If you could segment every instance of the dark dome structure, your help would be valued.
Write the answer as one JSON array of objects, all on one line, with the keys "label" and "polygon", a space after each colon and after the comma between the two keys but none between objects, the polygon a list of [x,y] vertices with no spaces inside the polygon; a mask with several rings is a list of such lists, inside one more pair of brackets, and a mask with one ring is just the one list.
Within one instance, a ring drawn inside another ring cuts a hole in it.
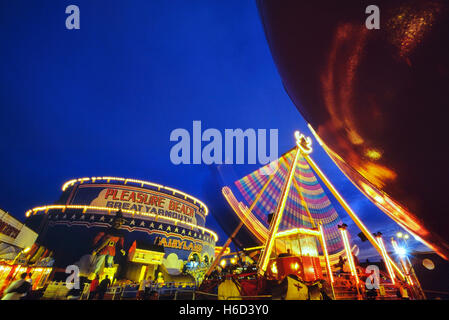
[{"label": "dark dome structure", "polygon": [[380,29],[369,29],[365,23],[370,14],[365,12],[371,2],[357,0],[337,1],[258,0],[257,3],[271,52],[288,94],[330,156],[355,185],[382,210],[398,223],[447,259],[449,255],[449,220],[447,200],[447,187],[449,155],[447,150],[448,128],[446,114],[449,101],[449,2],[440,0],[418,0],[394,1],[380,0],[375,3],[380,11]]}]

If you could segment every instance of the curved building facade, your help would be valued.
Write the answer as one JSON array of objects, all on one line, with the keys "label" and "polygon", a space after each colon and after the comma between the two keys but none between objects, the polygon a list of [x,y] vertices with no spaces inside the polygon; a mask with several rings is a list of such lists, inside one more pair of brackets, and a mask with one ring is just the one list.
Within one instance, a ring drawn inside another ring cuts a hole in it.
[{"label": "curved building facade", "polygon": [[[204,227],[208,213],[208,208],[203,202],[179,190],[146,181],[113,177],[94,177],[70,180],[63,185],[61,198],[52,205],[34,208],[28,211],[26,224],[39,233],[39,241],[55,251],[55,266],[65,267],[78,261],[81,257],[92,253],[97,238],[112,228],[115,216],[120,209],[124,219],[119,229],[123,238],[120,250],[114,250],[114,264],[122,264],[135,258],[136,247],[144,252],[161,251],[160,262],[155,255],[152,259],[156,264],[163,264],[169,273],[178,274],[188,260],[208,265],[214,256],[215,243],[219,239],[214,232]],[[151,264],[151,260],[144,263]]]}]

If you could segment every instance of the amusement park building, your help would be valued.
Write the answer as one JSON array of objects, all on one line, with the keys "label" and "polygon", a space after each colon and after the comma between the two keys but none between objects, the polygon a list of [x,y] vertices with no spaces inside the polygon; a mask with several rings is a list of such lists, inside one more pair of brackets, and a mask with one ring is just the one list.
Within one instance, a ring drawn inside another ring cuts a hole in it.
[{"label": "amusement park building", "polygon": [[61,198],[52,205],[34,208],[28,211],[26,224],[39,233],[39,241],[55,252],[55,266],[63,268],[78,261],[84,256],[92,253],[96,236],[111,228],[116,214],[120,209],[124,219],[119,231],[123,236],[123,249],[126,254],[115,252],[114,263],[127,266],[134,265],[135,273],[141,273],[137,270],[151,270],[153,274],[161,264],[169,274],[178,274],[187,261],[195,261],[207,265],[214,256],[217,234],[205,227],[208,208],[203,202],[179,190],[146,181],[112,177],[93,177],[70,180],[63,185]]},{"label": "amusement park building", "polygon": [[0,209],[0,260],[13,260],[17,255],[19,253],[26,248],[31,247],[34,243],[38,235],[37,234],[4,210]]}]

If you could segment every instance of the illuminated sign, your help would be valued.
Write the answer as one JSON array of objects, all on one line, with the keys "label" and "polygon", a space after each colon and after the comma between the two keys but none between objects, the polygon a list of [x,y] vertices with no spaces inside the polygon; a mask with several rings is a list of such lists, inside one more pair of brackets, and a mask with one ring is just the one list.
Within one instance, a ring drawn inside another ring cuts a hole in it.
[{"label": "illuminated sign", "polygon": [[190,241],[184,240],[180,240],[175,238],[157,237],[155,240],[155,244],[166,247],[176,249],[191,251],[196,252],[202,252],[202,250],[203,246],[201,244]]},{"label": "illuminated sign", "polygon": [[[105,207],[119,207],[131,210],[142,211],[144,205],[145,206],[145,212],[156,213],[149,210],[151,208],[161,208],[192,217],[194,217],[195,209],[179,201],[171,199],[158,195],[150,195],[146,193],[122,190],[110,188],[106,190],[105,199],[108,200]],[[117,205],[118,203],[122,205]]]},{"label": "illuminated sign", "polygon": [[0,220],[0,233],[9,237],[16,239],[17,237],[20,232],[20,230],[14,227],[6,222],[2,220]]},{"label": "illuminated sign", "polygon": [[108,183],[115,181],[120,182],[125,184],[130,183],[140,184],[141,187],[148,186],[156,188],[159,190],[163,189],[173,193],[173,194],[178,194],[187,199],[191,199],[194,204],[198,204],[204,211],[206,217],[208,213],[208,208],[203,202],[198,199],[179,190],[166,186],[161,185],[159,184],[141,180],[124,178],[116,177],[92,177],[90,178],[87,177],[83,178],[73,179],[63,184],[62,191],[63,191],[72,186],[78,183],[81,184],[88,182],[94,184],[100,181],[105,181]]},{"label": "illuminated sign", "polygon": [[19,221],[6,212],[0,209],[0,243],[4,242],[10,245],[13,245],[20,248],[24,248],[32,246],[38,236],[36,232],[25,226]]},{"label": "illuminated sign", "polygon": [[[169,195],[155,191],[132,187],[124,186],[116,187],[109,186],[106,188],[100,188],[101,191],[98,194],[90,203],[91,206],[105,207],[117,210],[119,209],[163,216],[194,224],[198,223],[195,216],[198,211],[198,207],[191,203],[182,199]],[[78,189],[98,189],[98,185],[83,185]],[[72,203],[78,203],[77,195]]]}]

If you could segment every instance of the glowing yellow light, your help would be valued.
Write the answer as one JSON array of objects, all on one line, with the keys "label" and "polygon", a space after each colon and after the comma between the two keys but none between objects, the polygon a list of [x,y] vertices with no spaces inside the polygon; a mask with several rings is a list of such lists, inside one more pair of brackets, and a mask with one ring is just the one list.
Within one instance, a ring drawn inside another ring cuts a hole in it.
[{"label": "glowing yellow light", "polygon": [[273,223],[268,238],[268,243],[265,250],[264,250],[261,258],[261,262],[259,270],[260,272],[264,272],[266,269],[269,261],[273,246],[274,242],[276,238],[277,231],[282,218],[283,212],[287,201],[289,190],[290,190],[296,167],[300,153],[299,147],[292,162],[287,182],[284,189],[280,200],[280,204],[275,215]]},{"label": "glowing yellow light", "polygon": [[26,253],[30,251],[32,249],[29,247],[25,247],[27,248],[23,249],[23,253]]},{"label": "glowing yellow light", "polygon": [[231,258],[230,262],[232,263],[230,264],[235,264],[236,263],[236,259],[232,258]]},{"label": "glowing yellow light", "polygon": [[331,283],[335,282],[334,281],[333,274],[332,275],[331,265],[329,259],[326,242],[323,229],[321,224],[319,224],[318,228],[319,228],[321,239],[321,240],[323,247],[323,252],[325,256],[326,263],[327,269],[330,279]]},{"label": "glowing yellow light", "polygon": [[403,237],[403,233],[401,232],[399,232],[396,234],[398,238],[402,238]]},{"label": "glowing yellow light", "polygon": [[395,274],[393,269],[390,263],[390,259],[391,260],[386,250],[381,236],[378,236],[377,239],[378,243],[382,250],[382,255],[386,265],[388,273],[389,273],[392,284],[395,284]]},{"label": "glowing yellow light", "polygon": [[312,141],[310,137],[307,137],[303,134],[298,131],[295,132],[296,144],[303,154],[310,154],[313,150],[311,146],[312,145]]},{"label": "glowing yellow light", "polygon": [[[224,247],[216,246],[215,249],[216,256],[218,255],[223,248]],[[226,255],[230,253],[231,252],[229,247],[228,247],[223,251],[223,255]]]},{"label": "glowing yellow light", "polygon": [[257,246],[255,247],[245,248],[242,250],[247,251],[258,250],[264,248],[264,246]]},{"label": "glowing yellow light", "polygon": [[309,123],[308,126],[308,127],[314,136],[315,138],[318,142],[320,146],[323,146],[324,144],[321,139],[313,128]]},{"label": "glowing yellow light", "polygon": [[277,274],[278,272],[278,271],[277,267],[276,262],[274,262],[271,267],[271,271],[273,274]]},{"label": "glowing yellow light", "polygon": [[377,160],[381,158],[382,157],[382,153],[380,151],[373,149],[369,149],[365,151],[365,155],[371,159],[373,160]]},{"label": "glowing yellow light", "polygon": [[340,229],[342,237],[344,244],[345,249],[347,258],[351,272],[351,273],[355,278],[357,285],[359,282],[359,280],[357,272],[353,259],[352,253],[350,247],[349,241],[347,236],[347,232],[344,228]]},{"label": "glowing yellow light", "polygon": [[[83,205],[49,205],[47,206],[38,207],[28,210],[26,213],[27,218],[32,212],[33,215],[37,213],[42,211],[46,213],[50,210],[57,209],[65,210],[68,209],[81,209],[84,211],[89,210],[104,211],[110,213],[112,208],[108,207],[95,206]],[[147,216],[155,219],[155,221],[161,219],[176,223],[177,224],[179,223],[188,226],[192,229],[196,228],[202,231],[203,233],[206,232],[213,236],[216,243],[218,240],[218,235],[214,232],[206,228],[183,221],[178,220],[170,217],[162,216],[156,214],[136,211],[132,210],[122,209],[120,210],[124,213],[134,215],[134,214],[143,216]]]},{"label": "glowing yellow light", "polygon": [[291,229],[277,233],[275,237],[278,238],[285,237],[293,235],[300,234],[316,236],[320,236],[320,232],[317,230],[302,228],[293,228],[295,229]]},{"label": "glowing yellow light", "polygon": [[223,260],[221,260],[220,264],[223,269],[226,265],[226,262],[223,258]]},{"label": "glowing yellow light", "polygon": [[407,234],[405,234],[404,237],[405,240],[409,239],[409,235]]},{"label": "glowing yellow light", "polygon": [[83,184],[86,181],[92,181],[92,183],[99,181],[107,181],[108,183],[112,180],[113,181],[120,181],[126,184],[129,182],[140,184],[143,188],[146,185],[154,187],[160,189],[170,190],[173,194],[176,193],[181,195],[185,198],[190,198],[195,204],[198,203],[204,208],[206,217],[208,214],[208,208],[203,202],[196,198],[177,189],[155,183],[150,182],[142,180],[132,179],[128,179],[117,177],[109,177],[88,177],[70,180],[64,183],[62,187],[62,191],[65,191],[68,187],[72,186],[77,183]]},{"label": "glowing yellow light", "polygon": [[385,204],[385,200],[383,196],[378,193],[372,188],[366,184],[362,182],[360,182],[361,185],[364,191],[379,204],[383,205]]}]

